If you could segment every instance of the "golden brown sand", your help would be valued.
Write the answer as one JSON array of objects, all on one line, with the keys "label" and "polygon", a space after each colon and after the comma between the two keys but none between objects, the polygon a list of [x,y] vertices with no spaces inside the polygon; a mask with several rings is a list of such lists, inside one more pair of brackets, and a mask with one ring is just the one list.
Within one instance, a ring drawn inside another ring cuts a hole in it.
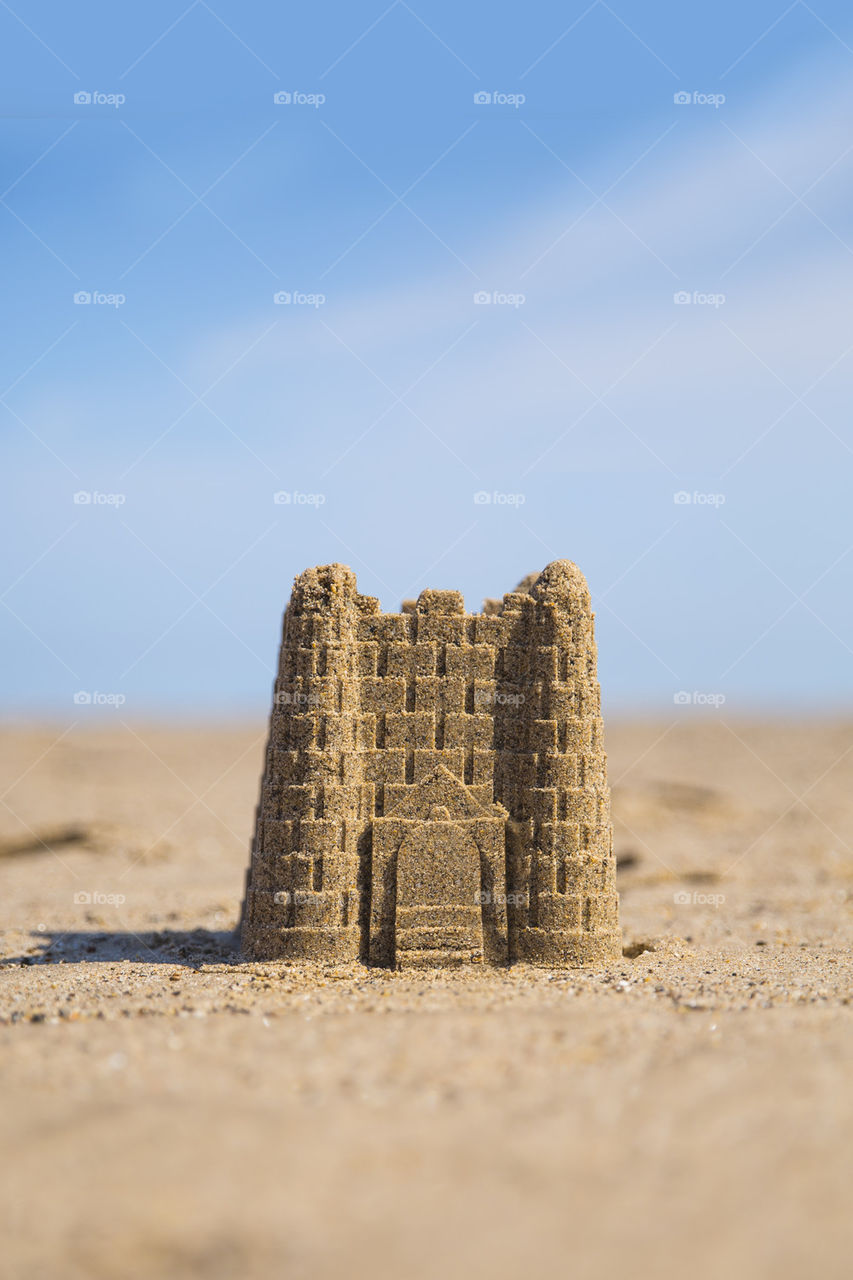
[{"label": "golden brown sand", "polygon": [[853,1112],[850,949],[853,894],[851,724],[676,720],[673,725],[639,722],[607,727],[626,956],[601,974],[524,968],[393,974],[352,965],[300,971],[278,962],[242,963],[232,948],[266,730],[130,727],[8,730],[0,739],[3,968],[0,978],[0,1141],[3,1150],[1,1275],[49,1280],[170,1277],[519,1276],[546,1268],[560,1276],[847,1277],[853,1252]]}]

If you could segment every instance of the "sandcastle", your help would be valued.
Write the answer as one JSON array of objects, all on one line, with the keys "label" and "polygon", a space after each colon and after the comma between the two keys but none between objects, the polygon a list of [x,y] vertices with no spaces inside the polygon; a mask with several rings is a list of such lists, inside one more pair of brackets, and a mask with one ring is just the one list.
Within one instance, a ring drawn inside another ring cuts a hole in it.
[{"label": "sandcastle", "polygon": [[602,966],[621,957],[611,820],[591,606],[586,580],[572,561],[557,561],[470,616],[458,591],[425,590],[397,614],[382,614],[377,599],[359,594],[354,573],[339,563],[305,570],[297,579],[285,616],[263,779],[243,910],[242,944],[250,958],[318,962],[361,961],[401,969],[520,961],[547,966]]}]

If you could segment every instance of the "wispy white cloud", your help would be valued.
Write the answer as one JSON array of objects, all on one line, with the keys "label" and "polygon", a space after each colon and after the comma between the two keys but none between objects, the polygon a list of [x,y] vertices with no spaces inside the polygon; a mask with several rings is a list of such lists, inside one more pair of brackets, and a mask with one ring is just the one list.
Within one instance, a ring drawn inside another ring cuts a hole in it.
[{"label": "wispy white cloud", "polygon": [[[674,107],[676,127],[607,197],[612,213],[587,192],[556,163],[551,195],[537,194],[526,214],[486,244],[459,247],[474,260],[485,289],[526,294],[523,307],[475,306],[472,283],[450,262],[445,276],[412,274],[381,290],[372,281],[360,296],[339,297],[330,276],[327,306],[315,317],[281,309],[282,323],[243,365],[228,394],[252,413],[262,433],[282,405],[343,446],[390,403],[380,379],[400,393],[472,323],[477,325],[420,385],[411,400],[421,415],[470,445],[525,423],[561,424],[590,404],[590,397],[567,367],[599,395],[651,346],[654,353],[640,361],[612,398],[637,432],[665,457],[675,443],[677,466],[691,462],[684,438],[686,411],[697,434],[696,460],[707,466],[709,450],[697,441],[705,427],[721,437],[720,465],[724,465],[745,424],[759,428],[791,399],[761,361],[800,392],[815,380],[853,341],[848,302],[853,267],[853,228],[847,248],[849,181],[853,163],[847,126],[853,94],[846,68],[833,61],[783,85],[750,110]],[[261,326],[262,317],[204,337],[188,357],[192,382],[205,383]],[[674,292],[725,293],[725,306],[673,305]],[[582,175],[593,191],[603,191],[619,174],[605,156],[595,172]],[[795,196],[824,176],[805,198],[815,214],[795,203]],[[622,432],[627,458],[637,460],[636,440]],[[522,273],[550,245],[554,246],[522,280]],[[652,140],[636,137],[636,155]],[[608,440],[608,460],[619,465]]]}]

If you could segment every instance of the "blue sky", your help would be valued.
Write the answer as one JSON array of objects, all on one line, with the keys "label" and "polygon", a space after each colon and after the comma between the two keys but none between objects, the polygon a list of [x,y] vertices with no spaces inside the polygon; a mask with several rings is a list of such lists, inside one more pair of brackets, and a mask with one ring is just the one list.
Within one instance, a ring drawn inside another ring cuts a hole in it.
[{"label": "blue sky", "polygon": [[308,565],[342,559],[388,610],[425,586],[461,588],[471,609],[555,557],[576,559],[591,581],[606,705],[671,713],[676,692],[724,694],[727,710],[850,707],[853,652],[850,385],[853,350],[853,13],[841,2],[489,4],[403,3],[63,5],[34,1],[0,8],[5,338],[0,359],[4,560],[2,702],[12,711],[71,718],[77,691],[121,694],[124,716],[258,714],[268,703],[282,611],[295,574]]}]

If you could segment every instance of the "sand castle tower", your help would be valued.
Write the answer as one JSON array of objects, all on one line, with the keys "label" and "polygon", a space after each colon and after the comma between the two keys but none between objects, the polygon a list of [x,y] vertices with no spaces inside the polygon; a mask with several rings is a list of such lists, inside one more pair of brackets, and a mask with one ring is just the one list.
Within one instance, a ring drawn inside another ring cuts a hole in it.
[{"label": "sand castle tower", "polygon": [[460,592],[426,590],[400,614],[382,614],[377,599],[359,594],[354,573],[338,563],[307,570],[298,577],[287,609],[242,923],[243,948],[251,958],[332,961],[353,959],[398,968],[523,961],[550,966],[599,966],[621,957],[610,808],[590,596],[583,574],[571,561],[556,561],[477,615],[467,615]]}]

